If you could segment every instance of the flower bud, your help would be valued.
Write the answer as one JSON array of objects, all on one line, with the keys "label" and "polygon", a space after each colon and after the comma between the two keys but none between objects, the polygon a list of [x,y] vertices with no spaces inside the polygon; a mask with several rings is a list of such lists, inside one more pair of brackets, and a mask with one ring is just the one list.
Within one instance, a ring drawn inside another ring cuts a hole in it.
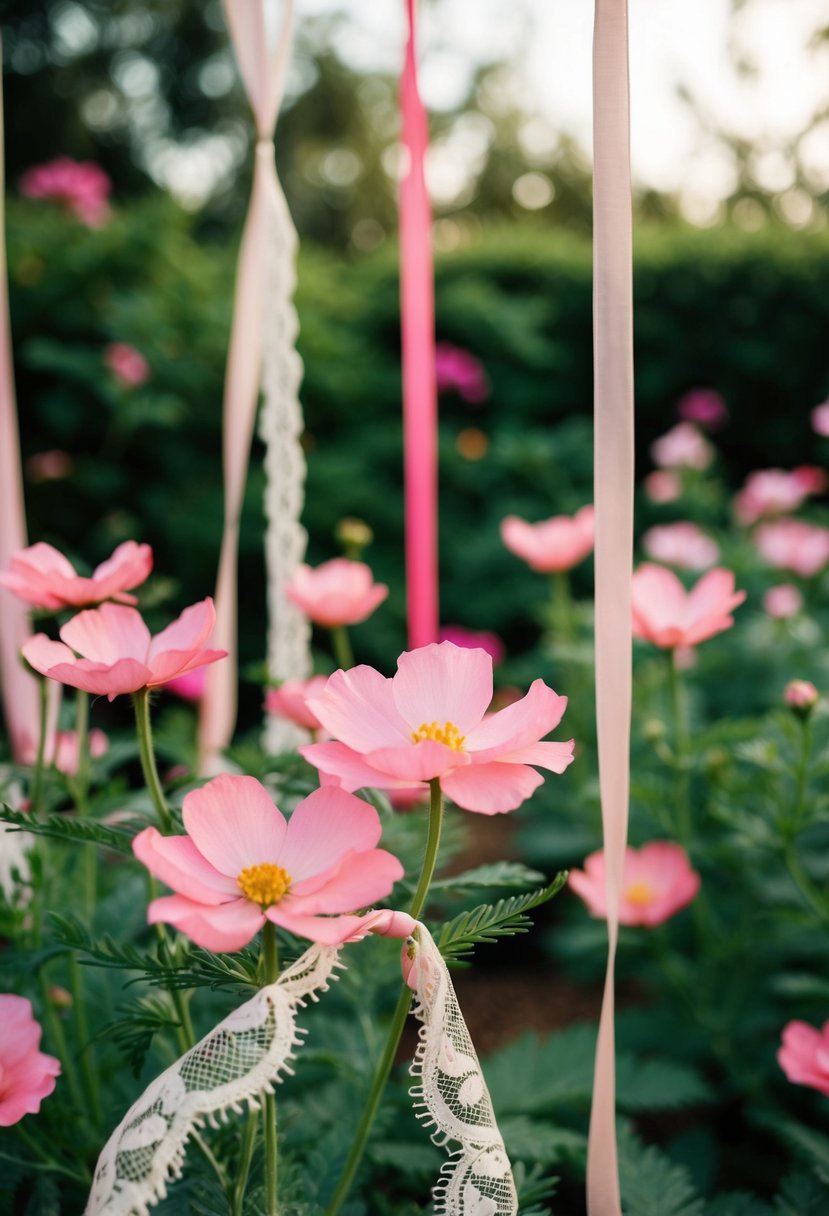
[{"label": "flower bud", "polygon": [[69,991],[64,988],[57,985],[52,985],[48,991],[48,997],[51,1004],[58,1010],[67,1010],[71,1008],[73,1004],[73,998]]},{"label": "flower bud", "polygon": [[362,520],[352,517],[344,517],[337,523],[335,530],[335,537],[343,547],[346,555],[354,559],[359,559],[364,549],[373,542],[374,536],[372,529]]},{"label": "flower bud", "polygon": [[784,691],[784,700],[794,713],[804,718],[808,716],[818,701],[819,695],[815,685],[809,681],[801,679],[793,679],[787,685]]}]

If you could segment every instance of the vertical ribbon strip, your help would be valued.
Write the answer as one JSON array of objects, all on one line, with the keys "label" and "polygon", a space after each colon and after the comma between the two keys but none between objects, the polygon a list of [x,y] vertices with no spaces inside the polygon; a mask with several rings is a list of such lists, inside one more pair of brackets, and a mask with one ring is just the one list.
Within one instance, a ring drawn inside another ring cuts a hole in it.
[{"label": "vertical ribbon strip", "polygon": [[[271,339],[266,336],[266,318],[272,319],[266,308],[267,295],[278,292],[283,303],[282,316],[289,307],[294,283],[293,261],[295,236],[285,235],[286,227],[293,232],[276,171],[273,142],[276,119],[283,91],[293,24],[293,0],[284,0],[282,27],[274,49],[270,49],[264,0],[224,0],[225,14],[244,85],[253,113],[257,138],[251,196],[238,258],[233,317],[226,369],[223,412],[224,524],[216,592],[217,621],[213,643],[228,651],[228,661],[209,670],[202,707],[199,742],[202,768],[210,769],[231,738],[236,718],[238,673],[237,604],[239,528],[259,391],[263,375],[263,361]],[[298,357],[294,354],[289,373],[269,379],[279,390],[296,394],[299,380]],[[293,339],[297,327],[288,323],[281,330]]]},{"label": "vertical ribbon strip", "polygon": [[[8,299],[4,204],[5,192],[2,84],[0,79],[0,568],[6,569],[12,555],[27,544]],[[0,590],[0,677],[4,714],[14,758],[20,761],[28,748],[36,746],[39,732],[37,684],[21,665],[20,648],[30,635],[28,607],[6,590]]]},{"label": "vertical ribbon strip", "polygon": [[436,641],[438,632],[437,422],[434,314],[434,277],[431,238],[431,211],[425,177],[425,156],[428,145],[427,117],[417,85],[416,0],[405,0],[409,27],[401,85],[402,139],[406,163],[400,190],[400,253],[403,384],[406,571],[409,648],[416,648]]},{"label": "vertical ribbon strip", "polygon": [[631,198],[627,0],[595,0],[593,64],[594,134],[594,234],[595,552],[596,586],[595,599],[596,691],[599,768],[607,884],[608,960],[598,1038],[588,1152],[587,1197],[589,1216],[621,1216],[615,1120],[614,966],[618,935],[619,902],[628,824],[632,665],[631,604],[633,509],[632,209]]}]

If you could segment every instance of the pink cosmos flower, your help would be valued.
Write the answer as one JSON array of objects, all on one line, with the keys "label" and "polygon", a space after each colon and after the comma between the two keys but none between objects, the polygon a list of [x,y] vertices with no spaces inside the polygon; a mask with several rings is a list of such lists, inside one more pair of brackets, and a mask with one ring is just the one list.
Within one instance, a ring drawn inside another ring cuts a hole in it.
[{"label": "pink cosmos flower", "polygon": [[440,630],[438,641],[448,641],[457,646],[474,649],[479,648],[485,651],[492,659],[494,666],[503,660],[505,651],[503,642],[495,633],[486,631],[473,631],[460,626],[446,626]]},{"label": "pink cosmos flower", "polygon": [[802,714],[811,712],[819,698],[818,690],[812,682],[802,679],[792,679],[786,686],[784,692],[784,700],[789,707]]},{"label": "pink cosmos flower", "polygon": [[820,572],[829,560],[829,529],[809,524],[798,520],[785,519],[761,524],[754,533],[754,540],[758,550],[767,563],[775,568],[790,570],[804,578],[812,577]]},{"label": "pink cosmos flower", "polygon": [[[619,920],[621,924],[652,927],[661,924],[690,903],[695,897],[700,887],[700,875],[691,868],[688,856],[683,848],[671,842],[652,842],[639,849],[626,847],[620,904]],[[567,883],[584,901],[593,916],[603,918],[607,916],[604,852],[600,850],[586,858],[584,871],[572,870]]]},{"label": "pink cosmos flower", "polygon": [[690,468],[700,470],[707,468],[714,458],[714,449],[696,425],[689,422],[681,422],[651,444],[650,452],[655,464],[664,469]]},{"label": "pink cosmos flower", "polygon": [[111,370],[118,381],[126,387],[136,387],[146,382],[151,374],[151,369],[144,355],[131,345],[121,342],[115,342],[106,346],[103,353],[103,360],[106,366]]},{"label": "pink cosmos flower", "polygon": [[813,429],[817,434],[825,437],[829,435],[829,399],[817,406],[812,410],[810,415]]},{"label": "pink cosmos flower", "polygon": [[[71,730],[55,732],[51,748],[47,743],[45,759],[47,764],[53,764],[58,771],[70,777],[77,775],[79,762],[79,742],[77,733]],[[92,759],[98,759],[106,753],[109,747],[109,740],[103,731],[93,728],[88,735],[89,754]],[[28,740],[22,756],[23,763],[31,765],[36,761],[37,747],[34,741]]]},{"label": "pink cosmos flower", "polygon": [[666,649],[693,646],[732,626],[734,622],[730,614],[745,598],[745,591],[735,591],[734,573],[722,568],[715,568],[702,577],[690,592],[686,591],[676,574],[658,566],[645,563],[635,572],[632,583],[633,635]]},{"label": "pink cosmos flower", "polygon": [[797,509],[809,495],[822,492],[826,487],[826,476],[822,470],[813,466],[801,466],[789,472],[777,468],[757,471],[749,475],[743,488],[735,497],[733,504],[736,518],[741,524],[750,525],[764,517],[785,514]]},{"label": "pink cosmos flower", "polygon": [[345,789],[354,790],[362,786],[390,789],[411,788],[437,778],[444,793],[463,809],[488,815],[514,810],[544,781],[532,764],[561,774],[573,760],[573,742],[540,742],[560,721],[568,701],[537,679],[524,699],[493,714],[486,714],[493,695],[492,660],[483,650],[461,648],[443,641],[400,655],[397,673],[391,680],[365,665],[332,674],[322,695],[310,701],[310,708],[336,741],[304,745],[299,752],[323,773],[338,780]]},{"label": "pink cosmos flower", "polygon": [[34,453],[25,460],[25,468],[27,476],[32,483],[39,484],[53,480],[61,480],[69,477],[74,468],[74,461],[68,453],[59,449],[53,449]]},{"label": "pink cosmos flower", "polygon": [[642,538],[642,547],[649,558],[688,570],[702,570],[715,564],[719,557],[719,548],[715,541],[701,530],[696,524],[689,521],[655,526],[646,531]]},{"label": "pink cosmos flower", "polygon": [[791,1083],[810,1086],[829,1098],[829,1020],[819,1030],[802,1021],[791,1021],[784,1027],[782,1034],[782,1044],[777,1054],[777,1061]]},{"label": "pink cosmos flower", "polygon": [[67,157],[60,157],[48,163],[33,167],[25,172],[20,181],[20,190],[24,196],[34,199],[53,199],[61,203],[85,225],[94,228],[102,226],[109,217],[110,211],[108,200],[112,187],[109,177],[99,166],[91,162],[77,162]]},{"label": "pink cosmos flower", "polygon": [[594,548],[594,509],[591,504],[582,508],[572,517],[563,514],[535,524],[530,523],[516,516],[508,516],[501,522],[501,536],[504,544],[510,551],[528,563],[533,570],[542,573],[567,571],[583,560]]},{"label": "pink cosmos flower", "polygon": [[61,1067],[58,1059],[40,1052],[41,1027],[34,1018],[31,1003],[28,999],[10,994],[0,994],[0,1023],[3,1031],[0,1037],[0,1127],[9,1127],[17,1123],[27,1114],[38,1114],[42,1100],[53,1093]]},{"label": "pink cosmos flower", "polygon": [[797,587],[790,583],[783,583],[770,588],[765,593],[762,601],[765,612],[774,619],[785,619],[798,614],[803,608],[803,596]]},{"label": "pink cosmos flower", "polygon": [[212,599],[208,598],[184,610],[177,620],[153,638],[137,609],[110,603],[79,613],[60,629],[61,642],[55,642],[42,633],[29,639],[22,648],[23,656],[35,670],[50,678],[97,695],[106,695],[111,702],[118,695],[165,684],[174,677],[224,657],[227,651],[205,649],[215,623],[215,611]]},{"label": "pink cosmos flower", "polygon": [[204,694],[206,685],[206,673],[203,667],[199,667],[169,681],[165,685],[165,691],[172,693],[184,700],[196,703],[200,702]]},{"label": "pink cosmos flower", "polygon": [[286,589],[286,596],[300,608],[311,621],[328,628],[357,624],[367,619],[388,595],[388,586],[374,583],[372,572],[366,564],[339,557],[314,568],[302,563],[298,566],[291,583]]},{"label": "pink cosmos flower", "polygon": [[698,424],[709,429],[719,429],[728,421],[729,413],[723,397],[715,390],[708,388],[694,388],[684,395],[677,404],[677,412],[680,418],[686,421]]},{"label": "pink cosmos flower", "polygon": [[326,945],[338,945],[361,928],[361,919],[349,914],[387,896],[404,871],[398,859],[376,846],[382,830],[375,808],[336,786],[323,786],[301,801],[287,822],[259,782],[252,777],[221,775],[186,796],[182,805],[186,836],[162,836],[153,826],[144,830],[132,841],[135,856],[176,893],[153,901],[148,908],[149,923],[169,922],[207,950],[236,951],[251,941],[267,920],[295,934]]},{"label": "pink cosmos flower", "polygon": [[12,555],[8,571],[0,572],[0,584],[31,605],[49,611],[83,607],[112,599],[125,604],[136,604],[136,598],[126,592],[145,581],[152,568],[153,559],[151,546],[128,541],[118,546],[110,557],[96,568],[90,577],[80,576],[66,557],[51,545],[39,542]]},{"label": "pink cosmos flower", "polygon": [[319,732],[321,725],[307,703],[308,698],[320,696],[327,683],[327,677],[319,675],[306,680],[286,680],[277,688],[268,689],[264,704],[265,710],[269,713],[292,722],[306,730]]},{"label": "pink cosmos flower", "polygon": [[646,494],[650,501],[657,504],[662,504],[675,501],[681,496],[682,484],[678,475],[670,470],[657,469],[644,477],[643,486]]},{"label": "pink cosmos flower", "polygon": [[447,343],[437,343],[435,351],[437,387],[440,392],[454,390],[464,400],[471,404],[480,404],[489,396],[489,384],[481,361],[468,351]]}]

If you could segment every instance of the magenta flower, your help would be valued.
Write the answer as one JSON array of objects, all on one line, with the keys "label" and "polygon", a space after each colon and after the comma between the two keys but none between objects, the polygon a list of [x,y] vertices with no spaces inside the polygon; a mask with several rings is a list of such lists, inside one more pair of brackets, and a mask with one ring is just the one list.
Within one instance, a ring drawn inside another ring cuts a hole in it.
[{"label": "magenta flower", "polygon": [[0,1041],[0,1127],[8,1127],[18,1123],[26,1114],[38,1114],[42,1100],[53,1093],[61,1067],[58,1059],[40,1052],[41,1027],[34,1018],[31,1003],[28,999],[10,994],[0,994],[0,1021],[3,1031]]},{"label": "magenta flower", "polygon": [[690,591],[686,591],[676,574],[658,566],[645,563],[634,573],[632,584],[633,635],[664,649],[693,646],[732,626],[734,622],[730,612],[745,600],[745,591],[735,591],[734,573],[722,568],[715,568],[702,577]]},{"label": "magenta flower", "polygon": [[646,494],[652,503],[662,504],[675,501],[680,497],[682,490],[681,480],[677,474],[669,470],[657,469],[649,474],[644,478],[643,485]]},{"label": "magenta flower", "polygon": [[698,424],[709,429],[719,429],[728,421],[729,413],[723,397],[715,390],[708,388],[694,388],[684,395],[677,404],[677,412],[680,418],[686,421]]},{"label": "magenta flower", "polygon": [[655,464],[664,469],[674,469],[687,468],[702,470],[710,465],[714,457],[714,449],[696,425],[689,422],[681,422],[651,444],[650,452]]},{"label": "magenta flower", "polygon": [[537,679],[523,699],[494,714],[486,714],[493,694],[492,660],[484,651],[465,649],[443,641],[400,655],[397,674],[388,680],[367,665],[333,673],[322,696],[310,700],[310,708],[336,741],[305,745],[299,751],[324,774],[337,779],[344,788],[352,790],[365,786],[387,789],[411,788],[437,778],[444,793],[461,808],[486,815],[515,810],[544,781],[533,765],[561,774],[573,760],[573,742],[540,742],[560,721],[568,701]]},{"label": "magenta flower", "polygon": [[[624,925],[653,927],[662,923],[686,906],[695,898],[700,886],[700,875],[691,868],[688,856],[683,848],[671,842],[652,842],[639,849],[626,848],[620,901],[619,920]],[[604,851],[599,850],[586,858],[584,871],[572,870],[567,883],[584,901],[592,915],[599,918],[607,918]]]},{"label": "magenta flower", "polygon": [[312,621],[329,629],[356,624],[366,620],[388,595],[388,587],[374,582],[372,572],[366,564],[339,557],[314,568],[302,563],[298,566],[291,583],[286,589],[286,595]]},{"label": "magenta flower", "polygon": [[440,630],[438,641],[448,641],[457,646],[472,649],[478,648],[484,650],[492,659],[494,665],[498,664],[503,660],[505,651],[504,644],[500,638],[495,633],[486,631],[473,631],[460,626],[446,626]]},{"label": "magenta flower", "polygon": [[829,529],[809,524],[800,520],[784,519],[759,525],[754,534],[754,541],[759,552],[768,564],[776,568],[790,570],[804,578],[812,577],[820,572],[829,560]]},{"label": "magenta flower", "polygon": [[508,516],[501,522],[501,535],[503,543],[514,554],[528,563],[533,570],[542,573],[567,571],[583,560],[593,550],[594,538],[594,510],[591,504],[582,508],[572,517],[564,515],[554,517],[536,524],[532,524],[516,516]]},{"label": "magenta flower", "polygon": [[486,400],[489,394],[489,385],[484,368],[480,360],[468,351],[447,343],[437,343],[435,350],[435,361],[437,385],[439,392],[454,390],[464,400],[471,404],[479,404]]},{"label": "magenta flower", "polygon": [[124,604],[136,604],[136,598],[126,592],[145,581],[152,569],[153,557],[150,545],[127,541],[118,546],[110,557],[96,568],[90,577],[80,576],[66,557],[51,545],[39,542],[12,555],[8,571],[0,572],[0,585],[35,607],[49,611],[81,608],[111,599]]},{"label": "magenta flower", "polygon": [[688,570],[702,570],[715,564],[719,557],[719,548],[715,541],[701,530],[695,523],[683,521],[669,524],[655,526],[646,531],[642,538],[642,547],[649,558]]},{"label": "magenta flower", "polygon": [[308,699],[321,695],[327,683],[327,677],[319,675],[306,680],[286,680],[277,688],[268,689],[263,706],[267,712],[282,719],[290,721],[306,730],[315,732],[321,730],[321,725],[307,704]]},{"label": "magenta flower", "polygon": [[398,859],[376,846],[382,829],[376,809],[336,786],[323,786],[301,801],[287,822],[259,782],[252,777],[222,775],[186,795],[182,808],[186,836],[162,836],[153,826],[143,830],[133,841],[134,854],[157,877],[176,893],[153,901],[148,908],[149,923],[169,922],[206,950],[233,951],[243,948],[268,921],[299,936],[327,945],[339,945],[361,927],[361,918],[349,914],[387,896],[404,871]]},{"label": "magenta flower", "polygon": [[777,1054],[777,1061],[791,1083],[810,1086],[829,1098],[829,1020],[819,1030],[802,1021],[791,1021],[784,1027],[782,1034],[782,1044]]},{"label": "magenta flower", "polygon": [[108,345],[103,351],[103,360],[106,366],[110,369],[117,380],[125,387],[136,387],[146,382],[151,374],[151,369],[144,355],[131,345],[121,342],[116,342]]},{"label": "magenta flower", "polygon": [[735,497],[733,504],[736,518],[741,524],[750,525],[764,517],[786,514],[797,509],[809,495],[823,492],[826,487],[826,476],[822,470],[813,466],[801,466],[789,472],[778,468],[757,471],[749,475],[743,488]]},{"label": "magenta flower", "polygon": [[25,172],[20,181],[20,190],[24,196],[34,199],[52,199],[62,204],[84,224],[92,228],[101,227],[110,215],[108,200],[113,185],[107,174],[97,165],[91,162],[77,162],[65,157],[60,157],[51,162],[33,167]]},{"label": "magenta flower", "polygon": [[[60,772],[67,776],[73,777],[77,775],[80,756],[79,742],[77,731],[56,731],[51,745],[47,742],[45,757],[47,763],[52,764]],[[89,752],[91,759],[98,759],[108,751],[109,741],[105,733],[98,729],[93,728],[89,733],[88,740]],[[23,763],[32,765],[36,762],[37,748],[35,741],[28,739],[22,757]]]},{"label": "magenta flower", "polygon": [[799,589],[791,583],[784,583],[769,588],[765,593],[762,601],[765,612],[774,619],[785,619],[798,614],[803,608],[803,597]]},{"label": "magenta flower", "polygon": [[22,648],[24,657],[34,669],[47,677],[97,695],[106,695],[111,702],[118,695],[165,684],[175,677],[224,657],[227,651],[205,649],[215,624],[215,612],[212,599],[208,598],[184,610],[177,620],[153,638],[137,609],[110,603],[79,613],[60,629],[61,643],[39,633],[28,640]]}]

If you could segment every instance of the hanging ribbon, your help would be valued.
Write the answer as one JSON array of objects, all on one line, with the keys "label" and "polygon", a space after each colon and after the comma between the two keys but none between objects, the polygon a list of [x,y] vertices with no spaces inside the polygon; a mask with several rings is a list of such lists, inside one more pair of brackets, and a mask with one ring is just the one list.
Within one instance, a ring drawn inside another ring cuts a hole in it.
[{"label": "hanging ribbon", "polygon": [[[313,945],[296,963],[231,1014],[148,1086],[112,1134],[98,1161],[85,1216],[148,1216],[150,1207],[165,1196],[169,1182],[182,1174],[187,1140],[200,1125],[259,1105],[259,1098],[286,1074],[306,1032],[296,1025],[297,1011],[325,991],[343,965],[339,949]],[[434,1129],[432,1139],[450,1155],[433,1190],[436,1216],[516,1216],[518,1208],[514,1181],[483,1076],[445,964],[426,927],[403,913],[382,910],[366,914],[360,932],[407,938],[403,951],[404,971],[415,994],[414,1016],[422,1022],[412,1073],[418,1082],[411,1090],[419,1118]]]},{"label": "hanging ribbon", "polygon": [[[12,555],[27,545],[24,505],[7,286],[7,270],[5,237],[4,122],[2,95],[2,73],[0,68],[0,569],[7,568]],[[27,606],[7,591],[0,589],[0,681],[5,719],[15,760],[21,761],[28,748],[37,743],[39,727],[37,684],[21,665],[20,649],[31,633]],[[0,40],[0,63],[2,63],[2,44]]]},{"label": "hanging ribbon", "polygon": [[618,936],[619,903],[628,823],[632,664],[631,603],[633,516],[632,207],[631,203],[627,0],[596,0],[593,57],[594,127],[594,222],[595,566],[596,570],[595,619],[597,726],[607,896],[608,959],[597,1046],[588,1151],[587,1194],[589,1216],[621,1216],[615,1120],[614,967]]},{"label": "hanging ribbon", "polygon": [[438,636],[437,399],[435,363],[434,276],[431,237],[431,211],[425,177],[425,156],[428,145],[427,116],[417,87],[416,0],[405,0],[409,29],[401,85],[402,140],[406,162],[400,189],[400,252],[404,435],[405,531],[408,629],[410,650],[436,641]]},{"label": "hanging ribbon", "polygon": [[[224,525],[216,592],[217,623],[212,641],[228,651],[228,659],[208,672],[199,731],[201,767],[209,771],[232,736],[236,718],[238,673],[237,606],[239,528],[259,391],[267,352],[284,353],[289,338],[291,354],[283,371],[266,376],[268,392],[281,400],[272,407],[298,411],[299,360],[292,348],[297,326],[291,303],[294,281],[295,236],[276,171],[273,140],[277,115],[282,96],[292,35],[293,0],[285,0],[282,27],[274,49],[270,50],[264,0],[224,0],[224,9],[241,74],[255,120],[256,142],[252,191],[238,258],[233,317],[226,370],[223,411]],[[300,541],[286,549],[286,560],[300,560],[305,535],[299,530]],[[272,610],[287,618],[295,611],[290,605],[272,603]],[[304,471],[301,456],[291,455],[290,462],[295,474],[299,460],[300,484]]]}]

